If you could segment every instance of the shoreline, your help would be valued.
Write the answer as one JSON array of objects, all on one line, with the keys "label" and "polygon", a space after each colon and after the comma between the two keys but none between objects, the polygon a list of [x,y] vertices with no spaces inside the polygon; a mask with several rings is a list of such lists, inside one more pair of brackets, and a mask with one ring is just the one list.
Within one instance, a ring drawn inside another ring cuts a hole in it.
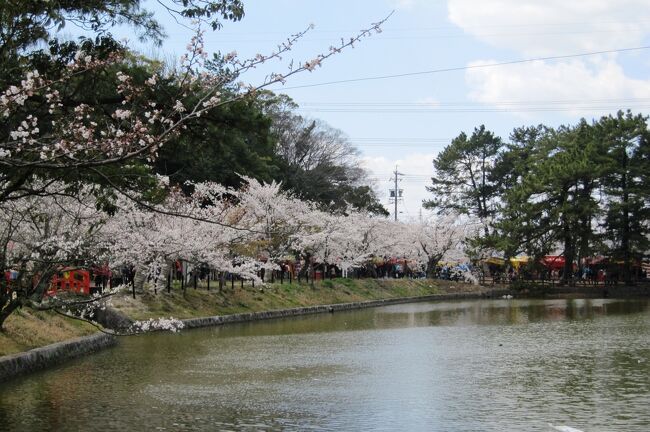
[{"label": "shoreline", "polygon": [[105,348],[116,345],[117,341],[116,337],[100,332],[98,332],[89,336],[85,336],[32,349],[28,351],[0,357],[0,383],[33,372],[55,366],[67,360],[83,356],[83,355],[99,351]]},{"label": "shoreline", "polygon": [[[539,293],[528,291],[517,291],[500,287],[492,289],[483,287],[480,291],[435,294],[392,298],[281,309],[181,319],[185,329],[189,329],[268,320],[289,317],[354,310],[400,304],[433,301],[465,300],[474,299],[497,299],[507,295],[523,298],[619,298],[650,297],[650,287],[633,287],[613,286],[606,289],[590,287],[569,287],[557,288]],[[0,357],[0,383],[26,374],[58,365],[64,361],[99,351],[117,344],[119,336],[113,336],[100,332],[88,336],[80,337]]]},{"label": "shoreline", "polygon": [[[404,297],[303,307],[202,317],[182,319],[184,326],[183,330],[196,328],[257,321],[312,314],[325,313],[407,303],[464,299],[493,298],[511,292],[507,290],[489,290],[477,292],[436,294],[412,297]],[[66,360],[72,359],[116,345],[119,337],[98,332],[89,336],[80,337],[0,357],[0,383],[23,375],[56,366]]]},{"label": "shoreline", "polygon": [[216,326],[228,324],[251,322],[288,317],[345,311],[399,304],[423,302],[489,298],[491,299],[498,298],[504,295],[513,295],[513,290],[498,289],[478,292],[435,294],[421,296],[393,298],[355,302],[319,305],[295,308],[273,310],[194,318],[190,318],[181,320],[187,329]]}]

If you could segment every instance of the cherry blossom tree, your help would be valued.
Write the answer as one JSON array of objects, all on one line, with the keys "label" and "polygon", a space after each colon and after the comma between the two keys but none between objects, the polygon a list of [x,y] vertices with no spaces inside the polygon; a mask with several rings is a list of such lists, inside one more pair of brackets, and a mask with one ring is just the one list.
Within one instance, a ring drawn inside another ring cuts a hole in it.
[{"label": "cherry blossom tree", "polygon": [[[115,244],[108,227],[114,219],[96,206],[94,186],[85,185],[75,188],[68,184],[53,183],[46,186],[38,185],[44,195],[29,195],[0,203],[1,226],[0,239],[2,246],[0,257],[3,267],[13,269],[4,274],[0,286],[0,329],[8,317],[18,308],[27,307],[38,310],[50,310],[69,317],[92,322],[97,311],[105,308],[105,301],[124,287],[118,286],[102,293],[96,293],[89,298],[82,298],[72,295],[46,295],[54,275],[66,270],[88,267],[95,263],[115,259]],[[169,318],[133,323],[131,328],[120,330],[128,333],[157,328],[175,331],[182,327],[182,322]]]},{"label": "cherry blossom tree", "polygon": [[254,234],[254,249],[253,254],[271,262],[281,261],[296,250],[295,241],[301,234],[305,228],[305,222],[302,217],[316,211],[313,204],[296,198],[281,189],[281,185],[275,182],[264,184],[254,179],[244,178],[246,182],[245,186],[234,193],[244,221]]},{"label": "cherry blossom tree", "polygon": [[348,210],[347,217],[340,219],[340,228],[343,234],[338,237],[341,241],[341,258],[339,264],[343,270],[365,267],[369,274],[374,274],[373,258],[387,255],[396,256],[404,256],[401,246],[401,232],[402,226],[382,217],[374,216],[366,212]]},{"label": "cherry blossom tree", "polygon": [[[284,71],[268,74],[262,82],[247,84],[242,80],[246,73],[265,63],[282,59],[311,28],[293,35],[271,52],[243,60],[234,52],[216,56],[209,64],[201,29],[191,40],[178,68],[170,73],[156,68],[142,68],[133,73],[140,60],[124,47],[103,52],[87,42],[73,54],[62,52],[52,54],[49,61],[58,66],[48,75],[37,69],[28,70],[21,79],[0,91],[0,116],[6,126],[0,134],[0,202],[4,226],[2,271],[17,270],[21,279],[10,289],[4,287],[0,296],[0,325],[20,305],[39,305],[56,266],[108,252],[113,263],[136,262],[141,274],[160,275],[171,257],[182,257],[194,263],[204,262],[214,267],[254,277],[259,264],[251,257],[234,259],[234,246],[252,241],[250,234],[264,235],[271,255],[275,256],[288,245],[275,244],[280,225],[273,223],[275,237],[271,238],[269,220],[266,225],[252,212],[228,203],[219,185],[197,185],[193,195],[186,203],[175,193],[162,205],[152,204],[146,194],[140,193],[141,181],[131,181],[125,173],[134,173],[146,180],[152,179],[149,168],[161,147],[176,137],[193,121],[214,108],[248,97],[273,84],[282,83],[296,74],[313,71],[329,58],[380,30],[384,19],[309,60],[290,63]],[[70,97],[70,90],[81,77],[106,75],[108,103],[94,103]],[[105,233],[120,233],[132,241],[130,250],[114,236],[100,236],[103,250],[84,249],[101,244],[94,236],[100,225]],[[105,224],[106,214],[97,209],[106,206],[123,208],[118,217]],[[45,209],[65,208],[61,214],[46,215]],[[73,213],[81,202],[87,214]],[[160,103],[159,94],[167,94],[167,99]],[[52,234],[53,225],[59,230]]]},{"label": "cherry blossom tree", "polygon": [[[0,93],[0,115],[8,127],[8,133],[0,137],[0,166],[4,167],[0,182],[0,200],[11,199],[13,193],[31,189],[31,182],[39,172],[89,171],[118,189],[117,182],[101,171],[101,167],[122,164],[134,159],[154,160],[160,147],[176,136],[193,120],[210,110],[243,98],[254,96],[258,91],[273,84],[282,83],[294,75],[312,71],[326,60],[379,30],[382,21],[307,61],[290,63],[285,72],[268,74],[260,83],[248,84],[241,80],[247,73],[265,63],[282,59],[311,28],[293,35],[268,54],[259,54],[249,59],[240,59],[236,52],[216,56],[216,60],[206,65],[208,55],[204,47],[204,32],[199,30],[188,45],[177,71],[166,75],[160,70],[149,71],[143,75],[130,74],[133,58],[124,47],[101,56],[81,49],[69,60],[64,56],[52,59],[65,65],[56,76],[46,77],[37,70],[28,71],[23,79]],[[114,76],[113,88],[105,91],[113,96],[110,105],[94,105],[67,97],[71,82],[83,75],[101,72]],[[156,101],[158,95],[171,92],[164,105]],[[206,68],[216,62],[219,67]],[[35,112],[43,113],[40,118]]]},{"label": "cherry blossom tree", "polygon": [[475,228],[475,224],[461,218],[455,214],[445,214],[431,217],[419,223],[409,224],[407,233],[405,237],[414,246],[412,258],[418,260],[424,264],[427,277],[433,277],[437,263],[443,259],[454,261],[461,261],[464,257],[464,242]]},{"label": "cherry blossom tree", "polygon": [[49,286],[51,278],[62,266],[82,262],[88,257],[94,256],[101,247],[101,228],[107,215],[95,207],[92,186],[83,186],[76,190],[69,185],[58,183],[46,184],[37,184],[39,190],[43,191],[43,195],[29,195],[0,203],[0,240],[2,247],[0,251],[0,263],[3,269],[11,269],[14,277],[6,278],[7,273],[3,272],[0,293],[0,329],[8,316],[19,307],[26,306],[37,307]]}]

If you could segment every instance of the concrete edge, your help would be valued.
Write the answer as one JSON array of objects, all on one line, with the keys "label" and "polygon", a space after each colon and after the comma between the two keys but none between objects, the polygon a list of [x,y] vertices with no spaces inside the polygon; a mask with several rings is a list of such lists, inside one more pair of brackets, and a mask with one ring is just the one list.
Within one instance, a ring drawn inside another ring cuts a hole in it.
[{"label": "concrete edge", "polygon": [[55,365],[72,358],[79,357],[88,353],[98,351],[102,349],[116,344],[116,337],[104,333],[98,332],[92,335],[68,340],[33,349],[28,351],[0,357],[0,382],[4,381],[23,374],[47,368]]},{"label": "concrete edge", "polygon": [[266,311],[225,315],[207,317],[193,318],[181,320],[187,329],[222,325],[233,323],[241,323],[296,316],[313,314],[326,313],[399,304],[420,302],[486,298],[492,298],[513,293],[509,290],[491,290],[484,292],[461,293],[445,294],[437,294],[422,296],[375,300],[356,302],[314,306]]},{"label": "concrete edge", "polygon": [[[287,309],[204,317],[186,319],[181,320],[187,329],[222,325],[232,323],[240,323],[287,317],[358,309],[398,304],[421,302],[489,298],[500,298],[505,295],[513,295],[520,298],[530,297],[528,292],[520,292],[509,289],[488,289],[483,291],[463,293],[435,294],[423,296],[405,297],[357,302],[315,306]],[[643,297],[650,296],[650,288],[644,287],[630,291],[628,287],[619,286],[603,290],[590,287],[571,288],[567,287],[558,288],[548,291],[547,296],[571,294],[579,294],[589,297],[599,297],[624,298],[639,295]]]},{"label": "concrete edge", "polygon": [[[182,320],[186,329],[256,321],[294,316],[350,310],[398,304],[438,300],[466,299],[492,297],[511,292],[504,290],[493,290],[486,292],[446,294],[441,294],[413,297],[406,297],[327,305],[236,314],[196,318]],[[115,345],[118,337],[100,332],[91,335],[68,340],[33,349],[28,351],[0,357],[0,382],[25,374],[57,365],[66,360],[82,356]]]}]

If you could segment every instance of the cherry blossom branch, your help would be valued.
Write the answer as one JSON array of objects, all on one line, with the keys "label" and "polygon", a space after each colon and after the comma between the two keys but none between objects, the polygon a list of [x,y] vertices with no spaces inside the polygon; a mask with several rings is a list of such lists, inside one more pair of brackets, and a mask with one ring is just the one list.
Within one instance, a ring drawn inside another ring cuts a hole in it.
[{"label": "cherry blossom branch", "polygon": [[[152,103],[145,107],[137,105],[136,101],[148,91],[153,91],[159,78],[155,75],[148,79],[144,87],[135,86],[131,77],[121,72],[117,73],[118,82],[117,93],[123,97],[123,104],[131,104],[131,109],[116,108],[112,115],[113,123],[103,128],[92,120],[96,113],[94,108],[84,104],[76,105],[72,118],[65,117],[54,135],[45,136],[40,133],[39,120],[32,115],[27,115],[17,128],[10,132],[11,139],[0,146],[0,166],[24,168],[60,169],[64,168],[79,169],[115,164],[143,156],[151,160],[155,159],[158,149],[175,136],[191,120],[199,117],[209,110],[237,101],[275,83],[284,82],[291,76],[306,71],[312,71],[324,61],[375,32],[381,32],[381,26],[391,15],[347,40],[342,39],[340,46],[331,46],[329,52],[317,55],[314,59],[299,63],[295,69],[292,62],[287,73],[270,75],[258,86],[238,84],[238,88],[246,90],[222,100],[221,89],[230,79],[273,59],[281,59],[283,54],[291,50],[294,44],[308,32],[310,28],[291,37],[268,55],[259,54],[252,59],[239,60],[234,52],[224,57],[225,62],[234,68],[231,72],[218,75],[203,73],[196,75],[194,69],[201,66],[207,55],[203,47],[203,33],[199,30],[188,46],[189,56],[183,59],[184,72],[179,81],[181,94],[188,94],[191,86],[199,86],[199,91],[190,92],[201,95],[189,110],[179,98],[169,111],[165,112]],[[30,72],[20,86],[11,86],[0,98],[0,113],[7,118],[14,108],[24,105],[27,99],[46,89],[44,96],[52,115],[57,114],[61,104],[61,95],[53,86],[82,73],[117,63],[120,58],[116,56],[101,61],[79,52],[74,62],[69,67],[70,72],[57,80],[46,81],[38,75],[37,71]]]},{"label": "cherry blossom branch", "polygon": [[259,234],[264,234],[264,232],[244,227],[240,227],[224,223],[211,219],[196,216],[186,213],[179,213],[164,209],[154,205],[149,204],[139,198],[133,193],[127,191],[115,184],[112,180],[99,170],[93,169],[93,172],[102,177],[115,191],[142,207],[153,212],[169,216],[190,219],[195,221],[208,223],[237,231],[244,231]]},{"label": "cherry blossom branch", "polygon": [[105,330],[102,326],[95,322],[91,320],[74,315],[63,312],[57,309],[51,309],[56,313],[67,318],[76,320],[90,324],[102,333],[107,334],[113,336],[134,336],[138,334],[132,333],[122,334],[111,331]]},{"label": "cherry blossom branch", "polygon": [[182,321],[172,318],[165,318],[151,319],[143,321],[135,321],[130,328],[131,332],[118,332],[113,330],[108,331],[97,323],[89,319],[79,316],[66,313],[56,309],[51,309],[56,313],[62,316],[91,324],[101,332],[113,336],[136,336],[145,333],[159,331],[166,331],[177,332],[184,328]]}]

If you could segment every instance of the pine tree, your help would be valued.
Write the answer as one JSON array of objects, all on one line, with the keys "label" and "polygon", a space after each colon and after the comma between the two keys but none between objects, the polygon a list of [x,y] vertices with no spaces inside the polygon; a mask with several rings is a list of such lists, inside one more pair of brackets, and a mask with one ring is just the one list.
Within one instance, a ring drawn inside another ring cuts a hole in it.
[{"label": "pine tree", "polygon": [[514,160],[520,162],[511,164],[508,181],[504,182],[502,207],[498,220],[495,224],[495,233],[492,237],[493,243],[510,256],[523,252],[538,258],[551,252],[560,244],[565,261],[563,278],[566,283],[572,278],[574,260],[587,254],[594,240],[592,221],[599,209],[593,193],[599,170],[592,165],[598,150],[591,137],[591,127],[583,120],[577,127],[563,127],[556,130],[541,128],[534,130],[516,130],[514,136],[527,137],[518,144],[512,145],[500,159],[499,169],[504,172],[503,161]]},{"label": "pine tree", "polygon": [[424,207],[444,212],[450,210],[458,213],[477,217],[484,222],[486,236],[489,230],[487,220],[494,212],[495,186],[491,180],[490,173],[493,167],[495,159],[502,146],[502,139],[486,129],[482,124],[469,137],[463,132],[450,143],[438,156],[433,162],[435,173],[432,179],[432,185],[425,188],[434,195],[430,200],[424,201]]},{"label": "pine tree", "polygon": [[611,258],[623,262],[623,278],[626,284],[632,283],[632,264],[634,260],[640,260],[647,252],[650,242],[648,238],[650,231],[648,224],[650,213],[650,186],[648,177],[650,170],[650,133],[648,129],[647,117],[619,111],[616,116],[603,117],[596,125],[597,138],[606,150],[606,163],[603,181],[605,196],[605,217],[603,222],[604,234]]}]

